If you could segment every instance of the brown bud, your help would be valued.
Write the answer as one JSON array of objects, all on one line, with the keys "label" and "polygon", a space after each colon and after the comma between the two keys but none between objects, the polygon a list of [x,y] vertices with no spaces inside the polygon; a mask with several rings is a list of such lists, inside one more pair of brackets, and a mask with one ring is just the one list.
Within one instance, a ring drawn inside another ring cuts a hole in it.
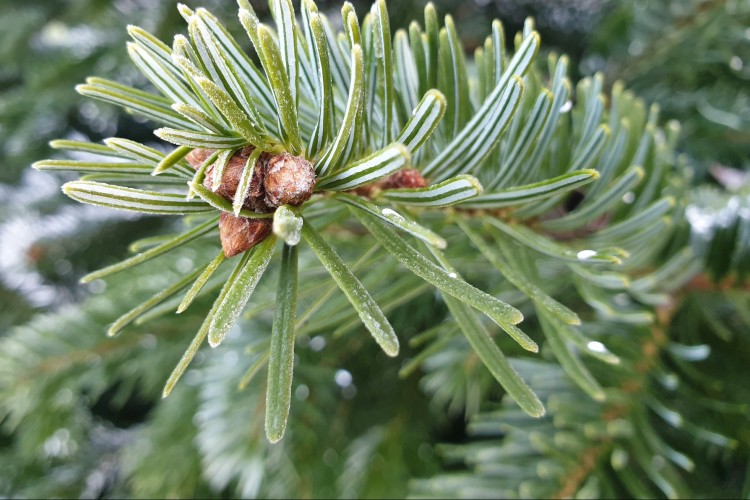
[{"label": "brown bud", "polygon": [[418,170],[414,169],[403,169],[392,174],[383,181],[382,185],[382,189],[415,188],[419,188],[426,187],[426,181]]},{"label": "brown bud", "polygon": [[[221,181],[215,192],[220,195],[229,199],[233,199],[239,184],[240,179],[247,160],[239,156],[235,155],[228,162],[223,173]],[[207,188],[212,189],[214,182],[214,178],[215,164],[211,164],[207,169],[203,184]]]},{"label": "brown bud", "polygon": [[419,171],[415,169],[405,169],[395,172],[384,179],[360,186],[350,191],[360,196],[372,198],[378,195],[381,190],[388,189],[411,188],[419,188],[426,187],[427,183]]},{"label": "brown bud", "polygon": [[185,157],[186,161],[197,171],[205,161],[215,150],[201,149],[196,148],[189,152]]},{"label": "brown bud", "polygon": [[[253,211],[263,213],[270,212],[282,204],[299,205],[311,198],[315,182],[315,174],[311,163],[303,158],[286,153],[275,155],[264,153],[257,160],[245,201],[244,206]],[[216,193],[230,200],[234,199],[247,159],[254,149],[252,145],[237,152],[228,162]],[[202,149],[195,149],[185,157],[197,171],[213,151]],[[206,170],[206,175],[203,183],[207,188],[212,189],[215,165],[210,165]]]},{"label": "brown bud", "polygon": [[[251,146],[244,148],[231,157],[226,166],[216,193],[230,200],[234,199],[241,177],[249,156],[255,148]],[[273,209],[265,203],[262,182],[265,163],[269,155],[263,153],[256,163],[245,199],[244,206],[249,209],[256,212],[265,213]],[[206,188],[213,189],[215,163],[206,169],[206,175],[203,183]]]},{"label": "brown bud", "polygon": [[[194,169],[198,170],[208,157],[215,152],[215,150],[209,149],[204,149],[196,148],[186,155],[185,159]],[[247,159],[254,150],[256,148],[251,145],[242,148],[234,154],[238,156]]]},{"label": "brown bud", "polygon": [[219,223],[220,238],[224,254],[228,258],[248,250],[265,239],[270,234],[272,227],[272,219],[251,219],[242,217],[238,217],[226,212],[222,212]]},{"label": "brown bud", "polygon": [[299,205],[311,198],[315,182],[315,173],[311,163],[303,158],[294,156],[288,153],[271,156],[266,164],[263,185],[265,189],[266,201],[269,205],[277,207],[283,204]]},{"label": "brown bud", "polygon": [[377,192],[380,188],[379,182],[374,182],[376,183],[371,183],[360,186],[348,191],[349,192],[360,196],[369,198],[373,198]]},{"label": "brown bud", "polygon": [[[300,205],[311,197],[315,183],[315,172],[309,161],[286,153],[275,155],[264,153],[258,157],[243,206],[251,211],[262,213],[274,212],[281,204]],[[265,239],[272,230],[272,219],[250,219],[223,212],[219,220],[220,238],[225,256],[230,257],[246,251]],[[230,201],[234,200],[247,160],[255,148],[250,145],[236,152],[229,160],[223,173],[220,183],[215,192]],[[185,157],[189,164],[198,171],[214,151],[204,149],[194,149]],[[212,190],[215,164],[206,167],[206,174],[203,185]]]}]

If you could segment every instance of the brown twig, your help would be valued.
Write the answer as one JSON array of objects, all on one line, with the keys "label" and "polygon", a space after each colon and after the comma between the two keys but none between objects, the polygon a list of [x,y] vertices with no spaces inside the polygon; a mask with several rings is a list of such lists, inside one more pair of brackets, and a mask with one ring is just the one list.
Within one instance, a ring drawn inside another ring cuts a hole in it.
[{"label": "brown twig", "polygon": [[[624,392],[634,396],[644,388],[644,381],[657,364],[660,352],[668,340],[667,330],[676,309],[674,304],[657,308],[657,321],[650,329],[651,335],[644,339],[640,346],[644,357],[636,366],[637,375],[622,382],[620,389]],[[583,481],[589,476],[612,445],[612,438],[606,437],[581,453],[576,461],[577,465],[568,475],[558,491],[550,497],[557,499],[571,498],[578,490]],[[609,422],[623,417],[629,414],[632,408],[631,404],[616,404],[605,408],[602,413],[602,419]]]}]

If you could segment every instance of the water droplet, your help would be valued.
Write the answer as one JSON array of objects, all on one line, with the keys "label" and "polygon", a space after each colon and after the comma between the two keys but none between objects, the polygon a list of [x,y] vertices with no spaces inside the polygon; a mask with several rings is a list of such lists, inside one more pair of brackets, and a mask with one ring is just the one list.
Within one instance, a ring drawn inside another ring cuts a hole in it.
[{"label": "water droplet", "polygon": [[310,393],[308,386],[304,384],[301,384],[296,388],[295,393],[295,397],[299,400],[306,400],[308,397]]},{"label": "water droplet", "polygon": [[452,272],[448,273],[448,275],[449,278],[454,278],[454,279],[458,277],[458,276],[455,272]]},{"label": "water droplet", "polygon": [[634,202],[635,198],[635,194],[631,191],[629,191],[622,196],[622,201],[627,204],[630,204]]},{"label": "water droplet", "polygon": [[595,341],[591,341],[587,343],[587,349],[593,352],[600,353],[604,353],[608,352],[608,351],[605,346],[601,342]]},{"label": "water droplet", "polygon": [[742,59],[739,57],[735,55],[730,59],[729,64],[730,68],[736,71],[740,71],[742,70],[744,65]]},{"label": "water droplet", "polygon": [[340,369],[335,372],[334,379],[337,385],[342,388],[351,385],[353,379],[352,374],[348,371],[344,369]]},{"label": "water droplet", "polygon": [[61,389],[56,395],[54,399],[54,405],[61,407],[67,407],[71,405],[74,401],[74,396],[73,392],[69,389]]},{"label": "water droplet", "polygon": [[294,246],[298,244],[301,238],[301,232],[303,223],[303,219],[295,215],[291,210],[282,205],[275,213],[272,225],[272,229],[275,234],[284,240],[287,245]]},{"label": "water droplet", "polygon": [[567,100],[561,107],[560,109],[560,113],[565,113],[569,112],[572,108],[573,104],[571,100]]},{"label": "water droplet", "polygon": [[89,290],[92,294],[99,294],[105,291],[107,287],[106,282],[100,279],[92,281],[88,286]]},{"label": "water droplet", "polygon": [[61,259],[56,262],[54,266],[55,272],[60,276],[67,276],[72,270],[72,265],[70,261],[66,259]]},{"label": "water droplet", "polygon": [[628,49],[629,52],[631,56],[638,56],[642,54],[645,48],[644,42],[643,42],[639,40],[634,40],[630,45]]},{"label": "water droplet", "polygon": [[145,334],[141,339],[139,343],[143,347],[147,349],[155,349],[158,343],[158,340],[156,336],[152,334]]},{"label": "water droplet", "polygon": [[589,259],[597,255],[597,252],[592,250],[582,250],[577,253],[577,258],[580,260],[584,261]]},{"label": "water droplet", "polygon": [[663,386],[669,390],[676,390],[679,385],[679,378],[674,374],[667,374],[660,378],[660,382],[661,382]]},{"label": "water droplet", "polygon": [[402,221],[405,220],[404,217],[399,214],[393,210],[388,208],[384,208],[381,212],[383,216],[390,219],[394,219],[398,221]]},{"label": "water droplet", "polygon": [[229,351],[224,355],[223,360],[223,364],[226,366],[232,366],[236,364],[239,358],[238,354],[234,351]]},{"label": "water droplet", "polygon": [[176,266],[177,271],[184,274],[189,272],[193,270],[194,266],[194,262],[190,258],[184,257],[180,257],[176,262]]},{"label": "water droplet", "polygon": [[357,390],[356,385],[352,384],[348,386],[343,388],[341,392],[344,399],[349,400],[353,399],[356,395],[357,394]]},{"label": "water droplet", "polygon": [[78,445],[75,442],[71,440],[71,435],[69,430],[65,428],[59,428],[43,443],[44,454],[48,457],[65,457],[70,455]]},{"label": "water droplet", "polygon": [[309,343],[309,346],[313,351],[318,352],[322,350],[325,347],[326,343],[325,339],[321,336],[316,336],[311,339]]},{"label": "water droplet", "polygon": [[612,465],[615,470],[620,470],[627,466],[629,459],[629,454],[625,451],[621,449],[615,449],[611,455],[611,461]]}]

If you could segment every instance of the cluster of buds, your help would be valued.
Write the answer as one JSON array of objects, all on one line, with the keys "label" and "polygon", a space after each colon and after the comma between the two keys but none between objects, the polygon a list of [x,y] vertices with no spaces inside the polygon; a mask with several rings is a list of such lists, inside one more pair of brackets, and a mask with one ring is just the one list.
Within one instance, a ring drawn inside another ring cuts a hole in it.
[{"label": "cluster of buds", "polygon": [[[244,195],[243,207],[255,213],[272,213],[282,205],[299,206],[312,196],[316,180],[315,174],[312,164],[305,159],[288,153],[275,154],[263,152],[256,160],[250,183]],[[219,221],[220,239],[225,257],[231,257],[247,251],[265,239],[272,232],[272,220],[268,218],[253,218],[239,217],[223,211]],[[208,165],[203,185],[230,201],[234,201],[245,166],[254,150],[254,146],[246,146],[238,151],[229,159],[217,188],[213,189],[216,164]],[[380,190],[400,188],[418,188],[426,186],[426,181],[417,169],[405,169],[394,173],[382,180],[358,188],[354,191],[361,196],[374,197]],[[215,151],[206,149],[194,149],[186,157],[187,162],[196,170],[200,169]]]},{"label": "cluster of buds", "polygon": [[[256,161],[249,186],[244,198],[244,207],[256,213],[270,213],[283,204],[295,206],[301,205],[311,197],[315,184],[315,173],[311,163],[303,158],[286,153],[276,154],[262,153]],[[219,220],[220,237],[224,254],[229,258],[251,248],[265,239],[272,230],[272,219],[254,219],[235,216],[229,213],[223,212]],[[242,174],[254,147],[248,146],[236,152],[226,165],[216,193],[231,201],[235,198]],[[185,157],[189,164],[197,171],[214,151],[203,149],[194,149]],[[206,168],[204,184],[210,190],[214,184],[215,163]]]}]

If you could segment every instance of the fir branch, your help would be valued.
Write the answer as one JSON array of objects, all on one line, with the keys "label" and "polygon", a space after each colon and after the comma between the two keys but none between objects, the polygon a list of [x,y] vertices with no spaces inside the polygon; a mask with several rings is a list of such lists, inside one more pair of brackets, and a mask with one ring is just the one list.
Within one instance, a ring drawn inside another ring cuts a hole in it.
[{"label": "fir branch", "polygon": [[[416,24],[392,37],[385,2],[378,0],[361,26],[351,5],[342,8],[343,32],[337,34],[312,1],[304,1],[300,26],[288,0],[273,0],[270,4],[277,32],[260,22],[249,2],[240,0],[239,18],[262,64],[258,69],[219,21],[206,10],[180,7],[190,37],[176,36],[172,48],[140,28],[130,27],[129,54],[160,95],[93,78],[78,90],[166,124],[155,135],[178,146],[167,155],[128,140],[109,139],[104,146],[73,142],[57,143],[66,149],[104,154],[102,162],[45,161],[36,168],[74,170],[122,185],[80,180],[66,184],[64,191],[78,201],[114,208],[160,214],[220,212],[219,235],[226,257],[246,251],[167,385],[167,395],[206,336],[213,347],[223,340],[272,260],[274,234],[294,246],[302,235],[387,355],[397,355],[399,342],[387,319],[365,287],[311,225],[343,227],[322,216],[330,198],[348,203],[368,234],[419,278],[448,294],[456,315],[471,305],[488,315],[524,348],[535,352],[539,346],[517,324],[524,317],[517,308],[459,279],[462,268],[447,273],[387,228],[386,222],[440,249],[446,246],[441,219],[448,205],[455,205],[457,220],[496,268],[545,311],[574,324],[579,316],[544,291],[536,271],[528,264],[533,255],[542,255],[575,281],[580,298],[601,313],[623,321],[650,321],[650,313],[634,305],[625,313],[614,311],[607,289],[629,287],[640,296],[657,288],[671,266],[642,277],[670,234],[655,226],[633,235],[629,229],[652,219],[667,227],[675,208],[669,194],[673,175],[668,171],[674,142],[659,135],[656,110],[646,118],[641,101],[617,93],[608,114],[614,133],[610,138],[600,75],[582,80],[575,89],[577,102],[573,110],[565,109],[572,90],[566,78],[568,59],[551,57],[549,88],[535,59],[541,42],[530,21],[516,38],[516,51],[505,54],[503,25],[496,21],[478,56],[475,75],[465,59],[456,27],[449,15],[441,28],[433,5],[425,7],[425,32]],[[562,336],[584,342],[577,332],[546,329],[550,343],[570,374],[600,398],[599,385],[568,350]],[[189,289],[178,311],[193,302],[224,258],[219,258],[123,318],[124,322],[185,286]],[[201,227],[91,276],[104,276],[173,250],[207,232]],[[288,341],[272,343],[271,368],[275,373],[294,334],[294,311],[281,307],[274,331]],[[488,222],[494,244],[468,229],[476,218]],[[583,202],[567,211],[564,196],[572,191],[582,194]],[[272,391],[276,418],[288,403],[278,390]],[[269,428],[269,437],[278,441],[284,428],[277,417]],[[373,204],[368,197],[396,202],[398,211]],[[165,189],[181,178],[190,179],[178,194]],[[509,253],[506,238],[515,239],[518,258]],[[144,182],[152,167],[161,180]],[[418,297],[419,286],[403,296]],[[156,186],[161,192],[129,186]],[[123,163],[116,158],[126,157],[140,163]],[[644,237],[658,239],[645,247]],[[409,213],[409,205],[425,211]],[[349,331],[349,322],[335,331]],[[639,276],[633,282],[623,272]],[[560,118],[570,110],[570,121]]]}]

